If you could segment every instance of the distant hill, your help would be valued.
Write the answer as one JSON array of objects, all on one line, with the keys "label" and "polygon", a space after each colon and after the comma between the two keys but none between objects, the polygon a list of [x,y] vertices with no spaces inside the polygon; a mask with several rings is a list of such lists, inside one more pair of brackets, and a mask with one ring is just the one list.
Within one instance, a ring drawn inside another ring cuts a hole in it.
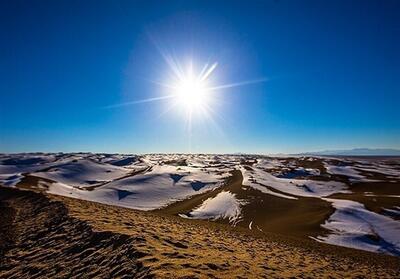
[{"label": "distant hill", "polygon": [[400,156],[400,150],[396,149],[381,149],[359,148],[354,148],[356,149],[340,150],[328,150],[312,152],[300,153],[300,155],[332,155],[351,156]]}]

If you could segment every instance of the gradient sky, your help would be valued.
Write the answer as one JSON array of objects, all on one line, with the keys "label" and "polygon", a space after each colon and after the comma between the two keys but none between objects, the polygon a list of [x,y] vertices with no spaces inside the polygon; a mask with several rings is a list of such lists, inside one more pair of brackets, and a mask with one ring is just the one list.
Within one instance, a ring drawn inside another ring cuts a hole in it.
[{"label": "gradient sky", "polygon": [[[239,152],[262,153],[295,152],[360,147],[383,148],[400,148],[400,1],[119,1],[21,1],[13,0],[0,3],[0,152],[47,151],[81,151],[138,153],[161,152],[203,152],[218,153]],[[219,63],[212,77],[215,84],[224,84],[264,78],[268,81],[218,91],[215,95],[213,121],[198,117],[193,120],[191,133],[186,128],[184,115],[174,108],[165,114],[166,105],[164,101],[150,102],[121,106],[114,105],[149,98],[163,96],[163,89],[150,81],[165,81],[171,71],[162,57],[161,52],[172,55],[183,64],[190,59],[199,67],[208,61]]]}]

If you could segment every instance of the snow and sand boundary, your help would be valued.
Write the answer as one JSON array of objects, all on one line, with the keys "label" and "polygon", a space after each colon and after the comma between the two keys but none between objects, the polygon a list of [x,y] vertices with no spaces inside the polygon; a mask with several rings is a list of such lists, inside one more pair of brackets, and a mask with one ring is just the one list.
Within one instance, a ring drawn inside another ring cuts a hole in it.
[{"label": "snow and sand boundary", "polygon": [[[113,154],[72,153],[70,154],[22,154],[0,155],[0,183],[5,186],[22,188],[35,187],[48,193],[142,210],[164,210],[185,218],[205,219],[226,222],[253,230],[262,231],[272,230],[281,233],[292,230],[301,232],[304,236],[328,243],[372,251],[398,255],[400,244],[398,240],[398,219],[396,219],[396,197],[400,196],[398,191],[400,166],[398,161],[371,161],[325,158],[298,157],[294,158],[273,158],[262,156],[240,155],[212,155],[156,154],[140,156]],[[389,195],[394,202],[385,203],[385,207],[376,206],[372,209],[359,204],[355,207],[356,200],[352,200],[354,190],[359,196],[384,199],[379,187],[374,187],[375,183],[385,183],[385,196]],[[240,172],[243,177],[242,181],[234,187],[225,186],[234,172]],[[390,229],[380,230],[371,227],[371,219],[380,220],[381,226]],[[362,230],[355,234],[352,223],[371,228]],[[285,226],[281,227],[276,220],[279,212]],[[351,229],[340,230],[334,225],[339,223]],[[367,187],[369,192],[359,192],[359,187]],[[350,214],[352,218],[343,218],[343,212]],[[337,195],[348,200],[337,201]],[[369,218],[359,218],[361,212]]]}]

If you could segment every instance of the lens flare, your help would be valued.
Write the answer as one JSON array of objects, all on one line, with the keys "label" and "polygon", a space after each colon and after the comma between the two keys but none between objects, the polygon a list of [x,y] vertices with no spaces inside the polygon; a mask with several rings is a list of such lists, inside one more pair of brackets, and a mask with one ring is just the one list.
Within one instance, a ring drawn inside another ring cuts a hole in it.
[{"label": "lens flare", "polygon": [[[204,110],[208,105],[211,99],[210,88],[208,85],[208,78],[217,66],[217,63],[212,64],[211,66],[205,65],[198,75],[194,73],[193,65],[194,64],[190,63],[186,71],[180,71],[174,77],[167,87],[169,88],[169,95],[173,98],[175,102],[185,109],[190,111],[199,110]],[[177,73],[177,70],[172,72]]]}]

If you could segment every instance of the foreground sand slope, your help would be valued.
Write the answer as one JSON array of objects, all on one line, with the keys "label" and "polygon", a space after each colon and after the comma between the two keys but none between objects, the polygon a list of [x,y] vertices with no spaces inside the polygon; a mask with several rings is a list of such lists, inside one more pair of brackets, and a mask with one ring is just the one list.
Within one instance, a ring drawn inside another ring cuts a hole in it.
[{"label": "foreground sand slope", "polygon": [[165,278],[245,278],[302,277],[346,277],[393,278],[400,276],[400,262],[399,258],[321,244],[310,241],[303,241],[299,243],[294,239],[266,235],[258,237],[225,225],[184,219],[150,212],[143,212],[58,196],[46,196],[28,191],[1,188],[0,200],[1,204],[0,246],[1,250],[0,278],[46,278],[51,277],[78,278],[96,277],[146,278],[150,277]]},{"label": "foreground sand slope", "polygon": [[87,223],[68,216],[68,211],[62,203],[51,201],[43,195],[25,191],[17,191],[5,189],[1,189],[0,202],[0,278],[70,278],[119,277],[126,274],[131,278],[145,278],[148,274],[148,268],[144,268],[142,263],[137,259],[142,255],[135,247],[135,243],[126,235],[108,232],[94,232]]}]

